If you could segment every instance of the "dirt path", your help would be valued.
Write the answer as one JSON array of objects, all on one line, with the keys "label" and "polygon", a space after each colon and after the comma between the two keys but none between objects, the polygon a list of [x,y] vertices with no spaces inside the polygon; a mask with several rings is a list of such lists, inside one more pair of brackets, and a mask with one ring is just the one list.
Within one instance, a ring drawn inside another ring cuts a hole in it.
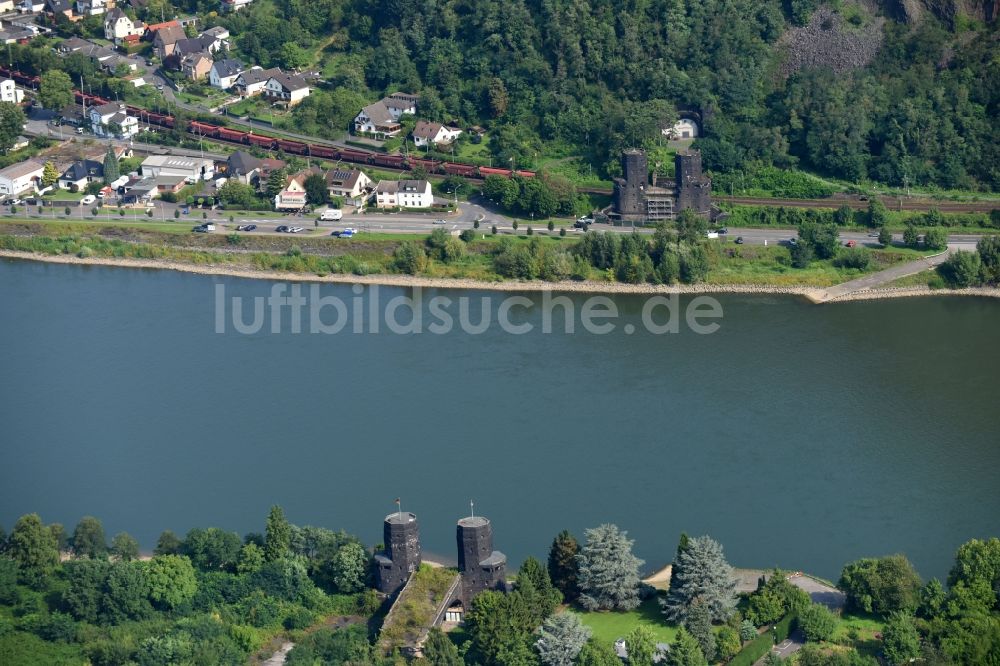
[{"label": "dirt path", "polygon": [[817,290],[816,295],[809,295],[810,299],[817,303],[822,303],[834,300],[862,291],[880,287],[897,279],[932,269],[945,261],[954,250],[950,248],[944,252],[930,257],[925,257],[915,261],[896,265],[879,272],[871,274],[822,290]]}]

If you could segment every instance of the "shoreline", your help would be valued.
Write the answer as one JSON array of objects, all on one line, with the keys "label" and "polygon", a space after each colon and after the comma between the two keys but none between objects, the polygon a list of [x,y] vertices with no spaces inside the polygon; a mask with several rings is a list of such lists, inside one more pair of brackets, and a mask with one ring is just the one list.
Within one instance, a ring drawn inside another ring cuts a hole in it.
[{"label": "shoreline", "polygon": [[[246,269],[217,264],[190,264],[184,262],[96,257],[81,258],[74,255],[53,255],[11,250],[0,250],[0,258],[72,265],[90,265],[123,268],[169,270],[204,275],[211,275],[261,280],[314,283],[376,285],[396,287],[514,292],[537,292],[548,291],[593,294],[744,294],[801,296],[816,304],[829,287],[734,284],[659,285],[594,282],[548,282],[540,281],[524,282],[506,281],[496,282],[458,278],[439,278],[386,274],[369,275],[333,274],[323,276],[279,271]],[[935,290],[925,287],[899,287],[895,288],[879,288],[856,292],[823,302],[827,303],[927,296],[972,296],[1000,298],[1000,288],[982,287],[956,290],[948,289]]]}]

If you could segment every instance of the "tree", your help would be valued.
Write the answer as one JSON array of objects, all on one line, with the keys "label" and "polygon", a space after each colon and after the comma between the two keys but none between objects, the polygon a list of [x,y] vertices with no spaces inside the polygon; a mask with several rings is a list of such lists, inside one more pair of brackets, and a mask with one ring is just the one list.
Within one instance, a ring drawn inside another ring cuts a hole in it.
[{"label": "tree", "polygon": [[836,210],[834,214],[834,223],[838,226],[842,227],[851,225],[854,217],[853,211],[850,206],[845,204]]},{"label": "tree", "polygon": [[91,516],[84,516],[75,527],[71,541],[71,548],[76,557],[104,558],[107,554],[107,544],[102,524],[99,520]]},{"label": "tree", "polygon": [[628,657],[629,666],[652,666],[656,655],[656,641],[651,629],[643,625],[638,625],[624,637],[625,647]]},{"label": "tree", "polygon": [[448,636],[437,627],[432,627],[429,632],[423,648],[423,660],[430,666],[464,666],[464,662],[459,653],[457,648]]},{"label": "tree", "polygon": [[907,222],[903,234],[903,244],[908,247],[915,248],[919,245],[919,234],[915,225],[910,222]]},{"label": "tree", "polygon": [[169,530],[164,530],[158,538],[157,544],[153,552],[154,555],[158,555],[179,554],[181,549],[182,543],[173,531]]},{"label": "tree", "polygon": [[791,246],[790,252],[793,267],[798,268],[805,268],[809,266],[814,256],[814,252],[811,243],[803,242],[799,242]]},{"label": "tree", "polygon": [[681,280],[686,283],[691,284],[699,282],[705,278],[709,270],[709,266],[707,254],[701,245],[695,245],[680,257],[679,270],[679,275]]},{"label": "tree", "polygon": [[752,640],[757,637],[758,633],[756,628],[751,620],[743,620],[740,625],[739,634],[740,639],[745,642]]},{"label": "tree", "polygon": [[798,626],[808,641],[822,641],[829,640],[836,628],[837,620],[833,613],[824,605],[812,603],[800,612],[798,618]]},{"label": "tree", "polygon": [[887,247],[892,244],[892,233],[885,226],[879,227],[878,236],[878,241],[882,246]]},{"label": "tree", "polygon": [[742,646],[739,633],[733,628],[729,626],[722,626],[718,631],[716,638],[717,658],[722,661],[727,661],[737,654],[740,650]]},{"label": "tree", "polygon": [[288,179],[287,172],[283,169],[276,169],[270,173],[266,185],[266,190],[268,197],[272,199],[285,189]]},{"label": "tree", "polygon": [[576,660],[577,666],[621,666],[622,662],[618,657],[612,647],[603,643],[597,643],[591,640],[584,645]]},{"label": "tree", "polygon": [[18,563],[10,558],[0,557],[0,604],[13,605],[17,598]]},{"label": "tree", "polygon": [[706,605],[712,621],[724,621],[729,618],[736,604],[736,581],[731,568],[724,556],[722,546],[708,536],[691,538],[689,543],[679,555],[672,572],[672,578],[676,577],[677,581],[662,604],[664,613],[673,621],[683,623],[687,617],[693,602],[698,599]]},{"label": "tree", "polygon": [[141,620],[150,616],[153,611],[149,598],[150,590],[145,563],[137,561],[120,561],[111,566],[105,586],[105,592],[102,602],[102,615],[111,622],[117,623],[129,620]]},{"label": "tree", "polygon": [[289,549],[291,529],[282,509],[280,506],[276,505],[271,508],[267,519],[264,551],[266,560],[271,561],[281,558],[287,555]]},{"label": "tree", "polygon": [[707,219],[697,214],[693,209],[687,208],[680,212],[676,219],[675,224],[678,243],[685,241],[693,244],[698,242],[704,237],[708,227]]},{"label": "tree", "polygon": [[977,243],[977,251],[980,257],[982,268],[982,277],[985,282],[992,284],[1000,284],[1000,236],[993,235],[981,238]]},{"label": "tree", "polygon": [[227,532],[219,528],[213,527],[207,529],[193,528],[188,532],[180,549],[180,553],[187,556],[196,568],[207,571],[214,570],[232,570],[238,558],[241,545],[241,538],[234,532]]},{"label": "tree", "polygon": [[846,593],[848,606],[852,608],[884,615],[901,610],[912,610],[916,608],[921,584],[920,578],[907,559],[901,554],[880,558],[866,558],[847,564],[843,569],[838,587]]},{"label": "tree", "polygon": [[924,243],[929,249],[940,250],[946,249],[948,244],[948,234],[943,228],[937,227],[932,227],[927,230],[924,235]]},{"label": "tree", "polygon": [[571,666],[591,636],[591,630],[582,624],[578,615],[574,613],[567,612],[548,618],[542,625],[539,639],[534,643],[543,663],[547,666]]},{"label": "tree", "polygon": [[894,612],[890,616],[883,630],[883,651],[888,662],[895,665],[907,663],[920,655],[920,638],[912,616],[902,612]]},{"label": "tree", "polygon": [[329,201],[329,192],[326,180],[322,174],[317,173],[313,173],[306,178],[303,184],[306,192],[308,202],[314,206],[325,204]]},{"label": "tree", "polygon": [[874,228],[881,228],[885,226],[888,220],[888,215],[887,210],[883,202],[876,197],[872,197],[869,202],[868,209],[868,226]]},{"label": "tree", "polygon": [[577,556],[580,603],[588,610],[630,610],[639,606],[639,568],[644,562],[632,554],[633,541],[627,538],[627,534],[612,524],[606,524],[586,530],[587,543]]},{"label": "tree", "polygon": [[553,585],[547,571],[535,557],[528,557],[519,569],[516,579],[516,587],[522,594],[537,624],[541,623],[544,619],[552,615],[558,605],[562,600],[562,595]]},{"label": "tree", "polygon": [[1000,591],[1000,538],[995,537],[988,540],[973,539],[961,545],[956,554],[955,563],[949,573],[948,582],[954,599],[952,603],[960,600],[965,609],[983,612],[988,612],[997,608]]},{"label": "tree", "polygon": [[364,587],[365,579],[369,563],[369,558],[367,553],[361,545],[355,542],[351,542],[346,544],[338,550],[331,560],[332,580],[340,594],[351,594],[361,591]]},{"label": "tree", "polygon": [[42,185],[46,187],[53,185],[58,181],[59,173],[51,159],[45,162],[43,168],[43,172],[41,180]]},{"label": "tree", "polygon": [[236,568],[237,573],[242,574],[249,574],[258,571],[263,565],[265,561],[263,549],[255,543],[249,542],[242,546]]},{"label": "tree", "polygon": [[218,190],[218,195],[220,200],[228,206],[246,209],[253,208],[256,204],[257,200],[255,192],[251,186],[241,182],[235,178],[229,178]]},{"label": "tree", "polygon": [[68,610],[78,619],[91,623],[96,623],[100,609],[105,585],[111,566],[107,561],[88,559],[67,562],[64,568],[67,584],[62,596],[62,600]]},{"label": "tree", "polygon": [[38,99],[43,107],[54,110],[60,110],[74,102],[72,81],[66,73],[58,69],[51,69],[42,73],[40,77]]},{"label": "tree", "polygon": [[22,108],[18,105],[12,102],[0,102],[0,154],[6,155],[13,146],[18,136],[24,131],[23,127],[26,121]]},{"label": "tree", "polygon": [[309,65],[311,58],[311,54],[294,42],[287,42],[280,48],[280,58],[283,65],[286,69],[293,70],[300,70]]},{"label": "tree", "polygon": [[413,241],[400,244],[393,252],[393,263],[396,268],[411,275],[415,275],[423,271],[427,265],[427,256],[423,246]]},{"label": "tree", "polygon": [[517,654],[518,645],[529,647],[532,633],[536,628],[531,612],[519,591],[508,594],[494,591],[486,591],[476,596],[466,616],[466,624],[471,640],[470,650],[481,663],[488,664],[496,663],[503,652]]},{"label": "tree", "polygon": [[159,555],[152,558],[147,564],[147,576],[149,583],[149,598],[156,605],[163,609],[172,610],[182,605],[194,597],[198,587],[194,568],[187,556],[177,555]]},{"label": "tree", "polygon": [[139,545],[136,539],[126,532],[119,532],[112,539],[110,550],[111,555],[118,561],[127,562],[135,560],[139,557]]},{"label": "tree", "polygon": [[670,666],[707,666],[707,661],[702,653],[697,641],[684,627],[680,627],[674,642],[671,644],[671,648],[668,653],[667,664]]},{"label": "tree", "polygon": [[705,658],[710,661],[714,660],[717,652],[716,645],[716,637],[713,631],[711,618],[707,604],[699,598],[694,600],[690,607],[683,625],[697,641]]},{"label": "tree", "polygon": [[981,281],[983,270],[980,254],[962,250],[958,250],[951,255],[939,266],[938,270],[942,277],[953,287],[964,288],[978,285]]},{"label": "tree", "polygon": [[110,144],[104,158],[103,167],[103,177],[104,183],[109,184],[120,178],[120,171],[118,159],[113,147]]},{"label": "tree", "polygon": [[577,555],[579,551],[579,545],[575,537],[568,530],[563,530],[554,539],[550,548],[548,559],[548,570],[551,581],[562,594],[567,601],[574,601],[580,593],[577,585],[578,573]]}]

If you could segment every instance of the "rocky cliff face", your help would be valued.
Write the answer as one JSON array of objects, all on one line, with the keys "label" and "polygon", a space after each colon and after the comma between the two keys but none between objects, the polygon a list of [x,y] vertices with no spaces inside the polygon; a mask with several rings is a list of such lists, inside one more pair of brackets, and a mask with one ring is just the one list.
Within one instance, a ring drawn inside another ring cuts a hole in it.
[{"label": "rocky cliff face", "polygon": [[896,18],[910,22],[917,22],[926,14],[930,14],[949,24],[954,24],[955,19],[962,14],[989,23],[995,22],[1000,14],[1000,0],[880,0],[886,12]]}]

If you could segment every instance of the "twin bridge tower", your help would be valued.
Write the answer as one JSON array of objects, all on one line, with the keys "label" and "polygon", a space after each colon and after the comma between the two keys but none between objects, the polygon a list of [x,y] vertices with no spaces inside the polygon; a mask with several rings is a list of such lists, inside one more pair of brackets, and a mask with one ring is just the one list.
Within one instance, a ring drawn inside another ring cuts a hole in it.
[{"label": "twin bridge tower", "polygon": [[[471,515],[457,521],[456,538],[461,586],[460,598],[464,607],[468,608],[473,598],[484,590],[505,590],[506,555],[493,549],[493,534],[491,522],[486,517]],[[411,574],[417,570],[421,562],[421,555],[418,520],[414,513],[398,511],[385,517],[383,528],[383,550],[376,554],[376,586],[379,591],[390,596],[395,595],[405,584]]]}]

